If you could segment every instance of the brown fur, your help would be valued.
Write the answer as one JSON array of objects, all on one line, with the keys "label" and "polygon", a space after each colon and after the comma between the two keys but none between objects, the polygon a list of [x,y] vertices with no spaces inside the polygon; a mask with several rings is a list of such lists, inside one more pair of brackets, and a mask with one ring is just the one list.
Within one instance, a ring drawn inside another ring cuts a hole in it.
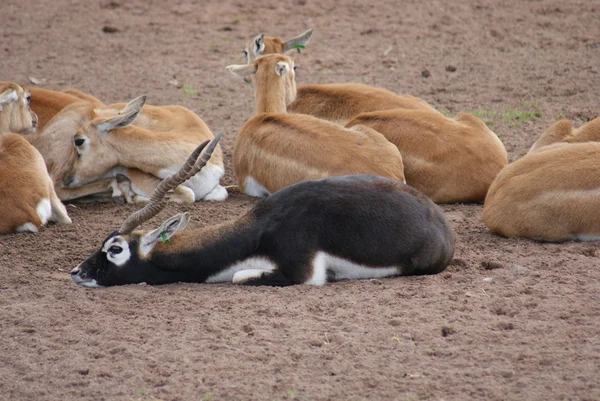
[{"label": "brown fur", "polygon": [[600,173],[600,143],[582,143],[566,146],[552,146],[527,155],[508,166],[500,172],[491,187],[486,198],[483,211],[483,221],[492,232],[508,237],[523,237],[549,241],[563,241],[577,239],[600,239]]},{"label": "brown fur", "polygon": [[398,147],[403,158],[407,183],[420,190],[437,203],[470,202],[480,202],[484,200],[489,187],[500,170],[508,164],[507,154],[503,145],[493,132],[482,122],[471,114],[461,113],[453,119],[448,118],[435,111],[395,109],[360,114],[346,124],[348,128],[361,124],[371,128],[384,135],[387,139]]},{"label": "brown fur", "polygon": [[[410,95],[403,94],[399,95],[385,89],[379,88],[357,83],[319,84],[303,85],[298,87],[296,100],[288,106],[287,111],[291,113],[306,114],[342,124],[360,113],[399,108],[414,110],[423,110],[438,113],[435,109],[424,100]],[[246,49],[249,55],[248,59],[251,64],[257,56],[269,54],[284,54],[286,41],[279,37],[263,36],[264,51],[258,55],[253,53],[253,40],[248,43]]]},{"label": "brown fur", "polygon": [[86,101],[100,107],[104,104],[94,97],[83,93],[75,89],[68,89],[62,92],[35,87],[29,87],[28,89],[31,95],[31,110],[36,113],[38,117],[37,131],[41,132],[49,121],[64,108],[69,105],[81,101]]},{"label": "brown fur", "polygon": [[[199,143],[214,137],[207,125],[192,111],[180,106],[155,106],[145,105],[133,125],[113,130],[107,135],[97,134],[97,126],[118,115],[116,114],[127,105],[122,103],[94,109],[88,122],[76,133],[75,138],[86,135],[90,140],[90,145],[93,150],[79,159],[74,151],[69,158],[71,169],[65,174],[76,174],[84,181],[90,182],[100,178],[112,168],[120,165],[139,169],[158,177],[160,170],[183,163]],[[209,163],[223,165],[222,152],[218,146]]]},{"label": "brown fur", "polygon": [[[43,132],[36,135],[31,135],[27,137],[43,155],[49,171],[53,178],[58,195],[63,201],[113,190],[116,183],[112,177],[104,179],[99,178],[105,173],[90,172],[90,182],[75,188],[64,188],[62,184],[63,179],[73,171],[73,166],[77,158],[73,143],[73,133],[80,132],[95,120],[113,118],[127,104],[119,103],[101,107],[96,103],[92,103],[89,96],[72,89],[68,92],[77,96],[65,95],[63,99],[69,99],[73,102],[65,107],[49,122]],[[189,116],[192,112],[178,106],[166,106],[161,108],[152,106],[144,106],[135,122],[135,126],[142,126],[150,129],[167,131],[174,126],[173,122],[179,118]],[[129,202],[146,201],[160,180],[156,176],[134,168],[127,168],[117,171],[131,180],[131,193],[122,193]],[[201,124],[191,119],[185,120],[184,129],[208,130],[205,124],[194,113],[194,118],[200,120]],[[190,194],[177,188],[171,200],[183,202],[191,202]],[[218,148],[210,161],[222,164],[222,154]],[[165,134],[165,138],[177,135],[173,133]],[[105,168],[100,165],[92,168]],[[157,154],[156,149],[152,154]],[[165,153],[165,148],[160,150]]]},{"label": "brown fur", "polygon": [[546,146],[558,143],[576,143],[594,141],[600,141],[600,116],[576,129],[573,128],[571,121],[567,120],[559,120],[549,127],[531,147],[528,153],[535,152]]},{"label": "brown fur", "polygon": [[49,220],[65,223],[71,222],[64,207],[56,195],[52,182],[47,172],[43,159],[37,150],[20,135],[9,133],[0,134],[0,202],[2,206],[0,210],[0,234],[6,234],[14,232],[19,227],[27,223],[33,223],[38,229],[46,222],[41,220],[37,213],[36,208],[42,200],[46,199],[50,201],[52,215]]},{"label": "brown fur", "polygon": [[[246,178],[252,177],[271,193],[300,181],[339,175],[354,174],[373,174],[404,181],[402,158],[397,149],[380,134],[366,127],[357,127],[353,129],[346,129],[336,124],[307,115],[285,114],[286,102],[294,98],[295,87],[292,58],[282,55],[269,55],[255,59],[256,82],[257,116],[247,121],[236,139],[233,155],[233,166],[241,191],[246,191]],[[278,78],[275,70],[278,63],[287,63],[290,72]],[[246,70],[241,66],[230,66],[230,70]]]}]

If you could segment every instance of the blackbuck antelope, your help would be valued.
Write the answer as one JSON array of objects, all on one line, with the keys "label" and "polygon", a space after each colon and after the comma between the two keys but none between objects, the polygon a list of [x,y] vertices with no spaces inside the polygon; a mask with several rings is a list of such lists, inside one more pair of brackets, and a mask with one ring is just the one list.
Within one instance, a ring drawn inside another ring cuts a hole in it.
[{"label": "blackbuck antelope", "polygon": [[241,77],[255,76],[256,116],[247,121],[236,139],[233,154],[233,166],[241,191],[253,196],[265,196],[297,182],[333,176],[356,174],[372,174],[404,182],[402,158],[398,149],[379,133],[367,127],[356,126],[348,130],[339,125],[307,115],[286,113],[286,106],[295,99],[296,90],[293,59],[284,55],[272,54],[258,58],[248,65],[232,65],[227,67],[232,73]]},{"label": "blackbuck antelope", "polygon": [[589,142],[547,146],[529,154],[504,168],[499,174],[491,186],[485,201],[483,212],[483,221],[492,232],[508,237],[521,237],[544,241],[593,240],[600,240],[600,143]]},{"label": "blackbuck antelope", "polygon": [[14,232],[37,232],[41,226],[50,221],[61,223],[72,223],[66,211],[55,193],[52,181],[48,174],[42,157],[36,149],[25,139],[19,134],[29,132],[35,129],[36,118],[29,109],[29,93],[18,85],[10,83],[0,83],[0,234],[6,234]]},{"label": "blackbuck antelope", "polygon": [[451,228],[440,209],[421,193],[402,183],[384,178],[366,175],[345,176],[305,182],[288,187],[259,202],[247,213],[234,221],[206,228],[184,231],[189,219],[188,214],[179,214],[167,220],[154,231],[133,231],[137,226],[157,214],[164,205],[162,198],[167,191],[188,179],[205,165],[218,139],[218,135],[198,160],[205,143],[197,149],[179,172],[161,182],[148,205],[128,217],[118,231],[111,234],[103,242],[100,249],[73,270],[70,275],[75,283],[88,287],[96,287],[137,283],[160,284],[179,282],[217,283],[222,282],[251,285],[282,285],[301,284],[321,285],[334,280],[432,274],[442,272],[452,259],[454,248],[454,236]]},{"label": "blackbuck antelope", "polygon": [[481,120],[469,113],[460,113],[454,118],[448,118],[439,113],[421,110],[394,109],[360,114],[349,121],[345,126],[350,128],[356,125],[367,126],[381,133],[400,150],[404,162],[406,182],[422,192],[437,203],[476,202],[483,202],[489,187],[500,170],[508,164],[507,152],[501,141]]},{"label": "blackbuck antelope", "polygon": [[[290,104],[287,109],[289,113],[308,114],[323,119],[339,123],[343,123],[360,113],[374,111],[400,108],[411,110],[423,110],[438,113],[436,109],[420,98],[404,94],[399,95],[384,89],[356,83],[339,83],[335,84],[316,84],[302,85],[298,87],[295,101]],[[309,41],[312,34],[312,29],[286,41],[278,37],[271,37],[260,34],[248,43],[244,51],[248,64],[252,63],[256,57],[269,54],[284,54],[294,49],[298,45],[305,46]],[[246,82],[251,83],[250,77],[245,77]]]},{"label": "blackbuck antelope", "polygon": [[579,127],[581,128],[574,129],[570,120],[559,120],[549,127],[532,146],[529,151],[530,154],[546,146],[560,143],[565,144],[587,142],[593,141],[600,142],[600,116]]},{"label": "blackbuck antelope", "polygon": [[[70,199],[112,189],[125,195],[126,199],[134,201],[147,201],[160,179],[179,168],[191,150],[204,140],[213,138],[213,134],[202,120],[190,110],[179,106],[145,106],[145,95],[126,104],[120,103],[101,107],[88,101],[74,103],[62,109],[47,125],[43,132],[33,137],[31,141],[44,156],[61,199]],[[199,200],[224,200],[228,192],[218,183],[224,172],[221,149],[217,148],[214,157],[205,171],[176,189],[172,200],[189,203]],[[128,177],[130,195],[113,178],[120,174]]]}]

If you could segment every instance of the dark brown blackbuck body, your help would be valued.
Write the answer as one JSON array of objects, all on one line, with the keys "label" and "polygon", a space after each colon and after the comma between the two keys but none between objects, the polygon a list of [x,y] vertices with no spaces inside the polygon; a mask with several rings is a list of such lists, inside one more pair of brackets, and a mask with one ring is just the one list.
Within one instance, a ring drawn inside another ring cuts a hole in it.
[{"label": "dark brown blackbuck body", "polygon": [[187,214],[177,214],[152,231],[132,231],[162,209],[165,193],[200,170],[207,162],[220,134],[211,143],[202,157],[197,159],[205,143],[198,148],[179,172],[161,182],[148,205],[128,218],[119,229],[104,240],[99,250],[72,271],[72,278],[77,284],[93,287],[139,283],[162,284],[177,282],[192,282],[203,283],[232,282],[237,284],[282,286],[296,284],[323,285],[328,282],[339,280],[440,273],[451,262],[454,250],[454,236],[450,225],[439,208],[423,194],[398,181],[370,175],[339,176],[299,183],[285,188],[260,201],[248,212],[234,221],[206,228],[184,231],[189,219]]}]

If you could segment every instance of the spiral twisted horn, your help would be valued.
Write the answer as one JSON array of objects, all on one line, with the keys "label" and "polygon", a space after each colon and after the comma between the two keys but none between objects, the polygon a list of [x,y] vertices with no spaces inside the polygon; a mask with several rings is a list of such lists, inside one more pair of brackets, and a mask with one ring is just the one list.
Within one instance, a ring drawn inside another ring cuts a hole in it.
[{"label": "spiral twisted horn", "polygon": [[[222,136],[222,132],[219,132],[212,141],[205,141],[197,147],[189,157],[181,169],[176,173],[162,180],[158,185],[154,191],[149,202],[146,206],[130,215],[123,223],[118,232],[121,234],[129,234],[137,227],[157,214],[165,207],[164,197],[168,192],[192,177],[204,167],[210,158],[217,144]],[[206,150],[199,159],[199,156],[205,148]]]}]

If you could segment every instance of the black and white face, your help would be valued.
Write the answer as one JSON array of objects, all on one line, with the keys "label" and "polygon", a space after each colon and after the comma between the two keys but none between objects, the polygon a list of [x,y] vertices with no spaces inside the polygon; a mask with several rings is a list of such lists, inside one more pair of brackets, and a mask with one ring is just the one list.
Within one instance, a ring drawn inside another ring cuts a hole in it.
[{"label": "black and white face", "polygon": [[[169,242],[171,237],[177,232],[184,230],[189,221],[189,216],[186,212],[174,216],[166,220],[159,228],[145,233],[137,232],[130,234],[120,234],[116,232],[110,235],[103,243],[100,249],[71,271],[71,278],[76,284],[91,288],[142,283],[157,284],[177,281],[177,277],[171,275],[169,271],[161,268],[160,263],[153,263],[152,249],[160,242]],[[162,259],[171,260],[168,255]]]},{"label": "black and white face", "polygon": [[116,234],[112,234],[103,244],[100,250],[96,252],[83,262],[76,267],[71,272],[71,278],[76,284],[91,288],[102,287],[111,285],[126,284],[128,280],[123,277],[119,278],[128,270],[126,265],[131,261],[132,254],[129,242],[123,236]]}]

